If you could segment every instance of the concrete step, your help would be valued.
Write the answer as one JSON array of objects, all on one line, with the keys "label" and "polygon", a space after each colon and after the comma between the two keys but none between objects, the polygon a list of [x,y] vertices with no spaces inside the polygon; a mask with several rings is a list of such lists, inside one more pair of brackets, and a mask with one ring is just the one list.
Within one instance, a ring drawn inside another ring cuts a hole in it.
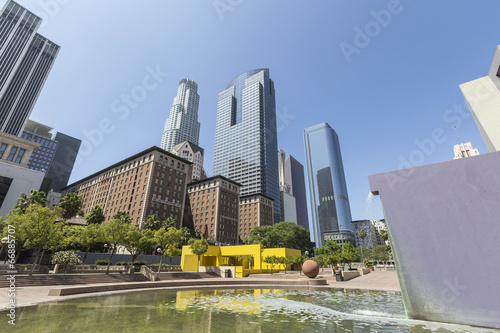
[{"label": "concrete step", "polygon": [[[140,274],[111,274],[107,275],[103,274],[79,274],[75,275],[69,274],[32,275],[34,276],[24,275],[16,275],[15,282],[16,287],[38,286],[53,285],[65,285],[84,284],[107,283],[134,282],[148,281],[149,280]],[[10,281],[6,279],[10,276],[2,275],[0,278],[0,288],[6,288],[10,286]]]}]

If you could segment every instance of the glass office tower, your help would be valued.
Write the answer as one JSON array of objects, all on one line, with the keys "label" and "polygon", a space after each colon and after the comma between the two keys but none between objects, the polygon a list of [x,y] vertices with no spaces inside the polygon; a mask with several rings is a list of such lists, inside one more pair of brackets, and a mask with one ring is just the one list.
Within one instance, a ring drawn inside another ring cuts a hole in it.
[{"label": "glass office tower", "polygon": [[20,135],[29,117],[40,92],[48,76],[59,50],[59,46],[50,41],[46,38],[36,33],[36,31],[41,23],[41,19],[13,1],[8,1],[0,14],[0,131],[13,135]]},{"label": "glass office tower", "polygon": [[198,116],[199,96],[197,92],[197,83],[190,79],[183,79],[179,82],[178,93],[174,99],[172,108],[170,110],[169,118],[166,120],[160,148],[171,152],[172,148],[181,142],[188,141],[198,146],[199,139],[200,125],[198,121]]},{"label": "glass office tower", "polygon": [[340,243],[351,243],[355,246],[354,228],[352,221],[348,195],[338,136],[328,123],[323,123],[304,129],[304,138],[311,213],[311,232],[318,248],[323,245],[325,239],[332,239]]},{"label": "glass office tower", "polygon": [[269,68],[249,70],[239,75],[230,82],[225,90],[219,94],[216,128],[213,174],[223,176],[242,184],[241,197],[253,194],[262,194],[274,199],[273,208],[275,224],[280,221],[280,201],[278,171],[278,153],[275,97],[274,84],[269,75]]}]

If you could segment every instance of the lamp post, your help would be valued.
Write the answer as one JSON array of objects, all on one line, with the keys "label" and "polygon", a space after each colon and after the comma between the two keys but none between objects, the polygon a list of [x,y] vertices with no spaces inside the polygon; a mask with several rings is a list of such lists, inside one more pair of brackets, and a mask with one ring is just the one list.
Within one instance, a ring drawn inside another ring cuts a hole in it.
[{"label": "lamp post", "polygon": [[[1,242],[2,246],[1,248],[0,255],[1,257],[1,252],[2,254],[4,248],[7,243],[8,245],[8,237],[3,237],[5,238],[2,238],[0,242]],[[8,253],[8,251],[6,251],[6,255],[5,257],[4,264],[7,259]]]},{"label": "lamp post", "polygon": [[101,260],[103,260],[104,253],[107,253],[108,244],[104,244],[104,252],[102,253]]}]

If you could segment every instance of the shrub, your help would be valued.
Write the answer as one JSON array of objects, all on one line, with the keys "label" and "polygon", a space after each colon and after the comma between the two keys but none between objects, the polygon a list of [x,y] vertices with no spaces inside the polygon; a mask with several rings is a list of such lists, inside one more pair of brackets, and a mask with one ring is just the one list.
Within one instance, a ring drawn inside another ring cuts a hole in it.
[{"label": "shrub", "polygon": [[134,266],[146,265],[148,264],[144,261],[135,261],[134,264]]},{"label": "shrub", "polygon": [[373,266],[373,262],[367,259],[365,259],[364,263],[366,267],[371,267]]},{"label": "shrub", "polygon": [[83,263],[80,259],[79,261],[79,256],[77,255],[72,251],[59,251],[54,254],[51,261],[53,263],[51,264],[68,265],[79,265]]},{"label": "shrub", "polygon": [[[95,265],[108,265],[109,260],[108,259],[104,259],[102,260],[97,260],[95,261]],[[111,265],[113,264],[111,261]]]},{"label": "shrub", "polygon": [[117,262],[115,265],[127,266],[131,264],[130,262],[120,261],[121,262]]}]

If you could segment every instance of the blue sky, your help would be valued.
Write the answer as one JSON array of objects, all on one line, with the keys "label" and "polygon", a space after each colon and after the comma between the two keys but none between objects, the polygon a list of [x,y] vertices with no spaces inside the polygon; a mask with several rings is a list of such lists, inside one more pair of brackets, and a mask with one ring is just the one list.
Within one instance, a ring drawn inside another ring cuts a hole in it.
[{"label": "blue sky", "polygon": [[[380,201],[374,198],[371,211],[365,212],[365,202],[369,192],[368,175],[394,170],[403,167],[439,162],[453,159],[453,147],[458,141],[452,127],[456,125],[462,142],[470,142],[484,154],[486,149],[459,89],[459,84],[487,75],[496,47],[500,42],[499,2],[493,0],[477,1],[307,1],[284,0],[264,1],[237,0],[177,1],[154,0],[144,1],[120,0],[17,0],[20,4],[41,16],[45,21],[39,32],[61,46],[61,50],[33,112],[31,118],[86,141],[69,182],[75,181],[154,145],[160,146],[162,131],[180,80],[187,77],[198,82],[200,95],[199,118],[201,125],[200,144],[205,150],[205,168],[211,176],[218,95],[235,76],[250,69],[268,67],[275,83],[278,118],[278,146],[304,164],[303,128],[327,121],[339,135],[353,219],[383,218]],[[431,142],[433,130],[443,130],[444,143]],[[126,104],[124,96],[136,93],[136,100]]]}]

